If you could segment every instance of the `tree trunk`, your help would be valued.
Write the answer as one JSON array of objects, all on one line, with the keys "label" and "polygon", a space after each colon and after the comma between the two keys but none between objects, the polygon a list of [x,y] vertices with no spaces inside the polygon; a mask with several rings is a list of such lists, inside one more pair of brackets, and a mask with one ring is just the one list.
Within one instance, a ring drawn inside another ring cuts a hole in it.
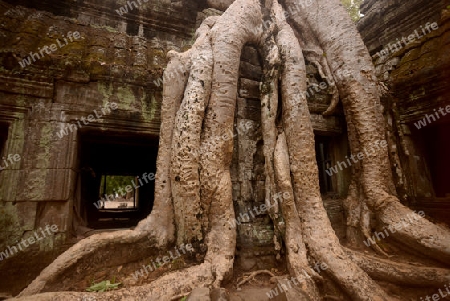
[{"label": "tree trunk", "polygon": [[[361,166],[360,172],[353,174],[358,184],[363,188],[361,197],[365,199],[366,203],[376,216],[380,227],[387,227],[401,222],[401,217],[414,214],[411,210],[403,206],[395,195],[395,188],[389,163],[389,157],[386,148],[379,147],[379,142],[385,140],[383,118],[381,113],[377,81],[370,56],[352,21],[348,17],[339,1],[319,0],[312,3],[310,7],[300,14],[292,15],[295,23],[307,22],[322,46],[333,74],[340,79],[337,84],[344,107],[346,116],[353,123],[353,127],[349,127],[349,131],[355,131],[348,136],[355,138],[350,140],[350,147],[353,155],[366,150],[370,150],[369,154],[360,162]],[[450,231],[437,226],[421,218],[414,227],[404,228],[392,234],[394,239],[427,255],[448,264],[450,263],[450,249],[448,245],[450,238]],[[295,0],[286,0],[286,6],[295,6]],[[352,42],[349,44],[340,42]]]}]

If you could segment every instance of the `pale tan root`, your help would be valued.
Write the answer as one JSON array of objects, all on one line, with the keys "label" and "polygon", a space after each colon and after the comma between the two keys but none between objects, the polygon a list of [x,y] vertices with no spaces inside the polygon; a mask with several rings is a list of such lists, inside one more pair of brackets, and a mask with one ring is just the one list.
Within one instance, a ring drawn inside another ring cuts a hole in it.
[{"label": "pale tan root", "polygon": [[213,57],[209,34],[210,30],[209,26],[204,22],[197,31],[200,35],[192,49],[192,65],[187,86],[185,90],[184,97],[176,117],[172,145],[171,170],[171,184],[175,218],[177,226],[177,244],[179,245],[186,241],[203,241],[202,224],[203,219],[198,217],[203,215],[200,198],[199,161],[199,150],[201,142],[201,134],[205,110],[210,98],[212,73]]},{"label": "pale tan root", "polygon": [[[175,296],[185,295],[195,287],[205,286],[220,287],[223,282],[232,277],[237,232],[228,223],[234,219],[230,171],[233,143],[232,139],[240,56],[243,47],[246,43],[261,44],[261,36],[253,30],[261,25],[262,15],[261,2],[257,0],[236,0],[221,17],[209,20],[191,52],[179,55],[170,52],[171,59],[165,77],[160,146],[154,211],[133,230],[95,235],[77,244],[59,257],[23,292],[22,296],[40,292],[71,268],[96,252],[112,247],[121,249],[137,244],[145,246],[144,251],[153,246],[164,247],[175,241],[175,222],[184,236],[178,237],[178,242],[194,241],[207,248],[205,260],[201,265],[170,273],[146,285],[96,295],[97,300],[170,300]],[[282,85],[282,124],[277,138],[275,120],[278,97],[277,92],[262,96],[263,104],[270,105],[270,109],[263,108],[263,129],[265,149],[268,201],[276,192],[287,193],[280,206],[286,224],[285,237],[289,272],[297,276],[303,271],[308,271],[311,276],[302,283],[301,294],[308,300],[320,300],[313,278],[317,274],[309,267],[307,258],[327,265],[325,272],[331,277],[355,300],[388,300],[387,295],[366,273],[381,278],[387,275],[399,283],[430,283],[434,279],[441,284],[448,278],[447,270],[420,268],[424,275],[418,275],[412,266],[398,266],[387,261],[347,253],[340,244],[333,230],[321,200],[314,149],[314,136],[306,99],[306,72],[302,50],[292,29],[286,22],[278,2],[274,0],[264,2],[271,3],[277,28],[275,42],[283,62]],[[313,7],[298,13],[316,40],[310,43],[323,46],[328,64],[313,60],[324,78],[334,75],[342,98],[349,127],[349,136],[352,152],[358,152],[383,139],[381,111],[368,104],[379,103],[378,89],[367,52],[353,25],[345,13],[334,13],[342,8],[337,0],[317,0]],[[387,151],[380,148],[363,160],[355,173],[351,191],[353,198],[345,206],[355,211],[348,221],[364,235],[369,237],[368,209],[376,215],[379,227],[390,227],[412,212],[398,202],[394,194],[392,175],[383,176],[389,169]],[[413,225],[392,232],[393,238],[445,263],[450,264],[450,231],[421,218],[415,218]],[[26,297],[22,300],[78,300],[89,293],[58,292]],[[335,38],[356,39],[355,48],[336,47]],[[169,70],[175,71],[178,64],[190,71],[172,78],[168,78]],[[140,258],[138,253],[123,258],[127,261]],[[340,71],[348,71],[348,78],[338,78]],[[278,91],[276,77],[269,82]],[[284,0],[287,5],[294,5],[296,0]],[[200,149],[200,155],[191,150],[191,146]],[[366,200],[368,208],[361,208],[362,200]],[[322,65],[332,72],[321,70]],[[337,104],[334,98],[330,109]],[[176,204],[175,216],[172,197]],[[193,144],[184,140],[194,139]]]},{"label": "pale tan root", "polygon": [[236,230],[227,222],[235,218],[232,197],[232,188],[230,172],[230,167],[233,150],[233,129],[236,104],[237,84],[239,73],[239,63],[242,49],[245,44],[251,42],[256,43],[259,38],[251,29],[260,26],[262,19],[259,1],[255,0],[236,0],[216,22],[211,30],[212,48],[214,55],[214,63],[212,79],[212,91],[205,119],[202,137],[200,164],[201,168],[200,173],[202,204],[204,212],[208,213],[210,230],[205,239],[209,250],[204,260],[212,265],[215,279],[212,287],[219,287],[224,280],[230,279],[232,275],[236,241]]},{"label": "pale tan root", "polygon": [[389,229],[389,235],[401,244],[420,252],[425,256],[429,257],[444,263],[450,266],[450,230],[446,227],[434,224],[418,214],[414,212],[400,203],[397,198],[391,197],[390,201],[386,202],[385,206],[380,207],[376,214],[379,229]]},{"label": "pale tan root", "polygon": [[441,268],[434,268],[395,262],[393,261],[362,254],[352,250],[346,249],[347,253],[352,260],[374,279],[388,282],[400,285],[413,286],[432,287],[441,288],[450,282],[450,270]]},{"label": "pale tan root", "polygon": [[[389,163],[389,156],[386,148],[377,147],[378,142],[385,139],[383,117],[380,108],[380,100],[378,86],[370,56],[356,28],[338,0],[318,0],[312,2],[311,7],[292,17],[293,22],[300,18],[307,23],[327,55],[328,64],[337,81],[337,85],[342,99],[347,118],[351,118],[354,128],[348,130],[353,132],[354,139],[350,140],[352,154],[357,154],[359,150],[369,150],[370,154],[364,157],[361,163],[363,167],[361,173],[358,177],[358,181],[363,188],[363,193],[369,207],[376,216],[381,227],[396,224],[405,216],[413,212],[401,204],[395,194],[395,188]],[[433,224],[423,219],[413,226],[394,233],[393,238],[404,244],[421,252],[425,255],[450,265],[450,231]],[[353,41],[352,47],[339,47],[340,40]],[[290,6],[295,4],[295,0],[285,0],[286,5]],[[345,75],[339,79],[338,75]],[[327,20],[326,24],[321,20]]]},{"label": "pale tan root", "polygon": [[[291,184],[289,160],[289,157],[285,134],[281,133],[278,137],[275,153],[275,173],[279,190],[284,196],[283,200],[281,204],[282,210],[286,223],[285,245],[287,250],[288,264],[289,272],[298,279],[303,278],[301,288],[307,296],[302,296],[308,300],[320,300],[319,291],[313,280],[323,280],[322,277],[309,267],[306,247],[302,237],[303,232],[299,216],[294,199],[294,192]],[[309,276],[304,278],[302,272],[306,272]]]},{"label": "pale tan root", "polygon": [[[269,65],[267,69],[276,70],[274,78],[268,83],[272,84],[268,90],[267,101],[262,103],[262,115],[263,133],[267,132],[264,141],[266,146],[266,137],[268,140],[267,153],[266,166],[270,163],[270,171],[273,175],[276,185],[274,189],[281,198],[279,196],[281,210],[286,224],[285,228],[284,239],[287,251],[287,257],[288,267],[290,274],[299,278],[304,270],[311,276],[303,280],[300,286],[299,298],[311,300],[319,300],[319,293],[313,279],[321,279],[309,266],[308,261],[306,256],[307,252],[301,236],[301,222],[294,201],[294,194],[291,183],[289,160],[284,134],[280,134],[277,139],[276,119],[278,106],[278,67],[280,63],[279,55],[271,54],[268,61],[272,58],[274,62]],[[277,28],[282,24],[287,25],[283,20],[278,17],[280,7],[277,1],[274,1],[272,5],[272,19],[276,20]],[[274,40],[270,38],[271,49],[264,52],[270,54],[279,50]],[[267,99],[263,95],[263,100]]]},{"label": "pale tan root", "polygon": [[262,274],[266,274],[272,277],[276,277],[276,275],[271,272],[267,270],[258,270],[260,271],[256,271],[249,273],[251,274],[247,276],[241,281],[237,284],[237,289],[239,289],[241,285],[242,285],[252,280],[257,276]]},{"label": "pale tan root", "polygon": [[200,265],[174,272],[159,278],[151,283],[142,286],[116,290],[102,293],[72,292],[56,292],[46,293],[14,299],[11,299],[11,301],[72,301],[78,301],[94,297],[98,301],[120,300],[127,301],[170,301],[173,296],[190,292],[193,288],[211,285],[214,280],[211,265],[205,263]]},{"label": "pale tan root", "polygon": [[[281,243],[284,230],[284,226],[279,211],[279,198],[276,196],[277,192],[274,173],[274,151],[277,134],[277,130],[275,121],[277,117],[278,101],[278,78],[280,62],[279,52],[273,36],[275,26],[272,22],[265,21],[268,28],[264,31],[261,40],[260,45],[264,59],[263,62],[263,70],[264,74],[260,89],[261,91],[261,123],[263,142],[263,151],[265,159],[264,167],[265,169],[265,205],[267,206],[269,215],[274,224],[274,239],[276,252],[280,253],[282,243]],[[263,17],[267,18],[271,16],[266,15]]]},{"label": "pale tan root", "polygon": [[[371,227],[370,223],[371,219],[371,212],[369,208],[367,207],[366,202],[367,201],[363,200],[361,202],[360,200],[361,208],[361,218],[360,223],[361,231],[366,240],[366,241],[371,237],[371,233],[370,231]],[[388,258],[392,256],[388,254],[379,246],[379,245],[376,240],[369,246],[378,254],[384,256]]]},{"label": "pale tan root", "polygon": [[312,257],[320,263],[324,263],[329,267],[326,271],[335,281],[341,285],[354,300],[388,300],[387,295],[372,279],[347,257],[340,244],[333,230],[321,200],[318,179],[318,171],[315,157],[314,136],[305,94],[306,86],[306,73],[303,55],[298,43],[293,42],[295,37],[291,28],[285,25],[278,34],[277,42],[280,46],[284,63],[284,67],[282,76],[283,122],[288,148],[291,173],[292,173],[296,205],[303,220],[303,237]]}]

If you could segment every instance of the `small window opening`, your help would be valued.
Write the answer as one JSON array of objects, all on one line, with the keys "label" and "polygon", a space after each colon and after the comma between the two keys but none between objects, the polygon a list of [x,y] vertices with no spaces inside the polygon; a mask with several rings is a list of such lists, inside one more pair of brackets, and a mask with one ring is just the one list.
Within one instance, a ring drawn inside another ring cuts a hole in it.
[{"label": "small window opening", "polygon": [[102,205],[102,209],[106,210],[123,209],[138,209],[139,193],[139,189],[138,176],[105,175],[107,174],[101,176],[101,179],[99,195],[99,200],[104,200]]}]

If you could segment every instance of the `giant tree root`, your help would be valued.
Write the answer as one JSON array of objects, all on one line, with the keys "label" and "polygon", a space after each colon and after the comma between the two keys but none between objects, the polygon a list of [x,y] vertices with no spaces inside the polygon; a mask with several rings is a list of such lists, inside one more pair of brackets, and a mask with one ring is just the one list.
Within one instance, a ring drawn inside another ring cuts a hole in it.
[{"label": "giant tree root", "polygon": [[172,297],[184,293],[190,292],[193,288],[207,285],[211,285],[214,279],[212,271],[211,264],[203,264],[169,274],[161,277],[151,283],[142,286],[116,290],[102,293],[70,292],[59,292],[45,293],[11,300],[42,301],[70,301],[91,300],[88,298],[94,298],[98,301],[120,300],[153,301],[170,301]]},{"label": "giant tree root", "polygon": [[[360,172],[353,175],[357,183],[363,187],[362,197],[366,199],[368,207],[372,210],[381,226],[388,226],[400,222],[401,218],[413,212],[401,204],[396,196],[389,163],[389,156],[386,148],[378,148],[374,145],[385,138],[383,118],[379,106],[379,90],[370,56],[361,38],[356,38],[359,34],[351,20],[345,17],[343,13],[344,9],[338,0],[316,0],[302,13],[292,14],[292,21],[297,24],[307,23],[327,54],[327,58],[331,71],[335,76],[345,74],[345,77],[336,82],[342,99],[346,115],[352,122],[355,127],[348,130],[354,132],[349,135],[352,153],[356,155],[360,149],[370,150],[371,154],[365,157],[360,163],[363,167]],[[393,234],[393,238],[421,252],[425,255],[440,260],[445,263],[450,264],[450,230],[441,228],[423,219],[413,227],[409,227]],[[285,6],[295,6],[297,0],[285,0]],[[351,46],[341,46],[342,40],[354,41]],[[328,27],[323,25],[323,20],[327,20]]]},{"label": "giant tree root", "polygon": [[[401,204],[397,198],[393,199],[388,197],[385,204],[381,205],[376,212],[380,228],[389,228],[394,230],[391,232],[392,238],[404,245],[418,251],[424,255],[450,265],[450,230],[443,226],[434,224]],[[392,226],[401,224],[405,221],[410,225],[399,229],[392,228]]]},{"label": "giant tree root", "polygon": [[441,268],[433,268],[403,263],[399,263],[389,260],[378,258],[368,255],[364,255],[360,253],[346,249],[348,256],[360,267],[374,279],[391,282],[392,283],[402,285],[420,287],[431,287],[442,288],[450,282],[450,270]]},{"label": "giant tree root", "polygon": [[252,272],[242,280],[241,281],[237,283],[237,289],[239,289],[241,285],[242,285],[250,281],[255,279],[255,277],[259,275],[264,274],[268,275],[272,277],[277,277],[273,273],[267,270],[258,270],[260,271],[256,271]]},{"label": "giant tree root", "polygon": [[290,167],[293,178],[295,197],[303,219],[303,233],[305,241],[313,257],[319,262],[327,264],[329,268],[326,272],[332,276],[355,300],[388,300],[387,296],[379,286],[373,281],[358,267],[347,258],[333,230],[321,200],[317,167],[314,149],[314,137],[305,95],[303,93],[306,89],[306,69],[302,53],[298,43],[289,41],[295,39],[294,33],[290,27],[286,26],[278,33],[278,44],[281,45],[284,56],[284,67],[282,77],[283,125],[285,130],[290,159]]},{"label": "giant tree root", "polygon": [[[146,252],[150,254],[160,248],[165,247],[163,245],[165,237],[161,236],[162,233],[156,233],[134,230],[124,230],[124,231],[100,234],[94,235],[84,239],[69,249],[57,258],[52,264],[45,268],[35,280],[26,288],[21,292],[19,296],[23,296],[32,295],[40,292],[48,286],[56,283],[62,279],[58,278],[77,263],[83,262],[85,267],[89,267],[86,261],[94,261],[102,263],[95,267],[99,268],[113,264],[118,266],[124,263],[134,261],[146,256]],[[112,247],[116,252],[124,254],[125,250],[130,250],[125,257],[116,257],[113,262],[109,262],[94,259],[98,255],[111,249]],[[157,226],[152,216],[149,224],[153,224],[154,230]],[[141,246],[138,250],[132,252],[134,246]],[[89,269],[85,269],[84,272],[89,273]]]}]

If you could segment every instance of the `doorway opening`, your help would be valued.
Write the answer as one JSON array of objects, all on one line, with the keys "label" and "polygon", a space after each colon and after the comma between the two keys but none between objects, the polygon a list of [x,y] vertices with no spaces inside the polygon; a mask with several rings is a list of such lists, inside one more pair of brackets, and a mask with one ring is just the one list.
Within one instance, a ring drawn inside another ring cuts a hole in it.
[{"label": "doorway opening", "polygon": [[450,131],[450,123],[436,123],[420,130],[421,139],[418,140],[423,142],[422,146],[430,173],[431,177],[431,180],[434,190],[436,198],[450,198],[450,177],[448,172],[450,169],[450,159],[448,155],[450,152],[450,141],[448,138]]},{"label": "doorway opening", "polygon": [[8,137],[8,124],[0,122],[0,158],[1,158],[5,155],[6,149],[5,151],[6,146],[6,142]]},{"label": "doorway opening", "polygon": [[332,137],[325,136],[321,136],[315,135],[315,147],[316,159],[318,167],[319,173],[319,178],[320,190],[322,194],[326,194],[334,191],[333,190],[332,180],[331,176],[326,173],[326,170],[331,167],[330,145]]},{"label": "doorway opening", "polygon": [[97,229],[128,228],[136,226],[138,222],[149,215],[153,207],[157,151],[158,153],[158,137],[149,135],[138,134],[93,131],[80,133],[79,165],[80,169],[79,179],[81,184],[79,193],[80,197],[79,212],[89,228]]}]

